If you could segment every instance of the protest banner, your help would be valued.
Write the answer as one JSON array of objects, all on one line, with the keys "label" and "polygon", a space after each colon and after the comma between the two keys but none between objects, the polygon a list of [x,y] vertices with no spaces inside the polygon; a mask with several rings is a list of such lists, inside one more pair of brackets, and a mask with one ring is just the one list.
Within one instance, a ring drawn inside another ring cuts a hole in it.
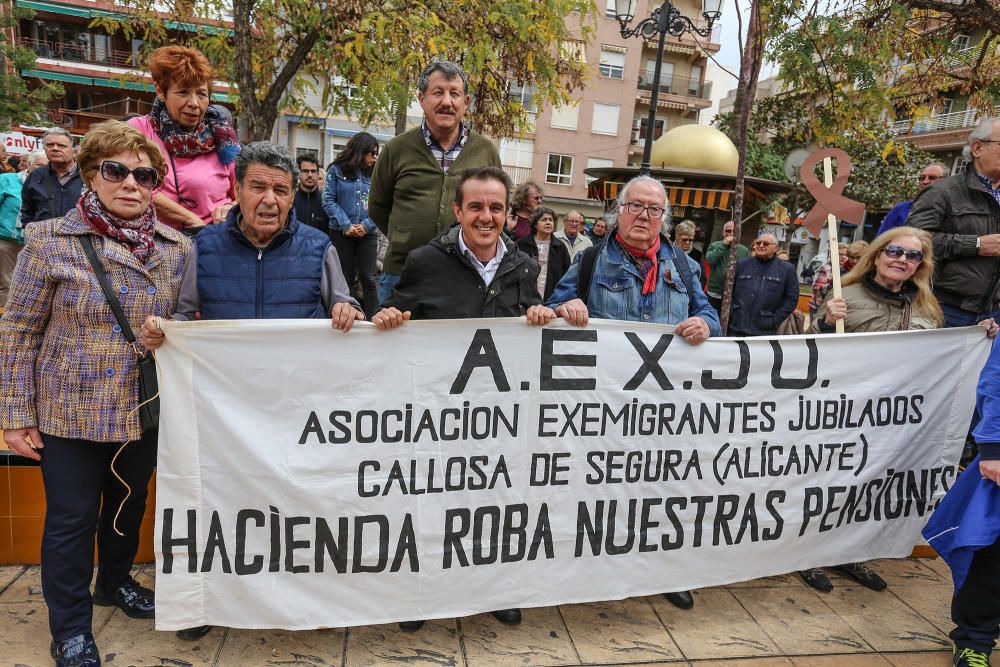
[{"label": "protest banner", "polygon": [[172,630],[208,623],[233,627],[301,629],[468,615],[489,610],[613,599],[717,585],[823,565],[908,555],[925,520],[957,476],[957,462],[973,409],[976,380],[990,348],[982,328],[817,337],[713,339],[695,348],[672,336],[672,327],[599,320],[584,330],[557,323],[538,329],[516,319],[411,322],[396,330],[378,331],[363,322],[344,335],[323,321],[164,322],[168,342],[157,354],[162,408],[156,502],[157,629]]}]

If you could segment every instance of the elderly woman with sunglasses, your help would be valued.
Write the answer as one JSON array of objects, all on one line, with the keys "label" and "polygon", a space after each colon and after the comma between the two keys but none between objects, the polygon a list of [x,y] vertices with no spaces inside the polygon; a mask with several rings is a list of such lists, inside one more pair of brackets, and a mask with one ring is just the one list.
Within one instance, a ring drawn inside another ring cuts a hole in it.
[{"label": "elderly woman with sunglasses", "polygon": [[167,163],[167,172],[159,190],[154,194],[153,203],[161,221],[174,229],[195,231],[205,225],[223,221],[235,199],[235,179],[234,162],[240,147],[228,113],[224,108],[210,106],[212,69],[206,57],[196,49],[173,45],[156,49],[149,58],[148,66],[155,85],[156,98],[148,115],[129,119],[129,123],[155,142]]},{"label": "elderly woman with sunglasses", "polygon": [[[902,225],[881,234],[863,252],[855,265],[843,279],[843,297],[835,298],[829,294],[814,316],[810,332],[834,332],[837,320],[845,320],[845,333],[917,330],[939,328],[943,323],[942,311],[930,288],[934,268],[931,237],[926,231]],[[883,590],[888,585],[865,563],[848,563],[835,568],[873,590]],[[799,572],[808,585],[822,592],[830,592],[834,586],[820,567]],[[981,323],[990,337],[996,336],[997,326],[992,319]]]},{"label": "elderly woman with sunglasses", "polygon": [[[155,613],[153,592],[130,577],[146,502],[147,486],[156,462],[157,429],[142,429],[139,416],[139,346],[127,339],[150,314],[165,317],[174,311],[190,240],[159,222],[150,198],[164,175],[165,162],[157,146],[136,129],[116,120],[93,126],[83,140],[77,161],[88,191],[65,216],[33,224],[26,232],[26,245],[19,255],[4,316],[0,321],[0,428],[7,446],[17,454],[40,461],[47,506],[41,549],[42,592],[48,606],[52,656],[58,666],[94,667],[101,662],[92,634],[92,604],[117,606],[131,618],[151,618]],[[100,283],[94,263],[101,268],[124,317],[118,320]],[[93,597],[89,587],[93,572],[95,534],[100,562]]]}]

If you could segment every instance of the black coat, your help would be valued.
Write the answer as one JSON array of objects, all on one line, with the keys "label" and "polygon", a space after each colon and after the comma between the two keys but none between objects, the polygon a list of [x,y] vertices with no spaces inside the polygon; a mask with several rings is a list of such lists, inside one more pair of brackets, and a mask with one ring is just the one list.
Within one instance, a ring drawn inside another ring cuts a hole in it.
[{"label": "black coat", "polygon": [[766,262],[752,256],[736,263],[728,332],[730,336],[751,336],[775,334],[779,325],[795,310],[799,295],[799,286],[794,265],[775,257]]},{"label": "black coat", "polygon": [[61,185],[55,172],[47,165],[36,169],[28,176],[22,188],[21,216],[24,224],[63,216],[71,209],[75,207],[81,195],[83,185],[79,170],[75,170],[66,185]]},{"label": "black coat", "polygon": [[[545,293],[542,300],[547,300],[551,295],[555,287],[569,268],[571,261],[568,249],[562,241],[552,235],[546,272]],[[533,234],[519,240],[516,247],[537,261],[538,255],[538,248],[535,242]]]},{"label": "black coat", "polygon": [[300,222],[316,229],[328,236],[330,231],[328,216],[323,207],[322,200],[322,190],[318,188],[311,192],[306,192],[297,187],[294,202],[294,206],[296,217]]},{"label": "black coat", "polygon": [[469,259],[461,254],[458,245],[459,226],[455,225],[429,243],[410,252],[405,262],[399,281],[391,297],[382,305],[412,312],[412,319],[447,319],[513,317],[524,315],[529,307],[543,303],[536,286],[539,269],[537,262],[518,250],[512,242],[503,236],[507,251],[492,282],[487,286]]}]

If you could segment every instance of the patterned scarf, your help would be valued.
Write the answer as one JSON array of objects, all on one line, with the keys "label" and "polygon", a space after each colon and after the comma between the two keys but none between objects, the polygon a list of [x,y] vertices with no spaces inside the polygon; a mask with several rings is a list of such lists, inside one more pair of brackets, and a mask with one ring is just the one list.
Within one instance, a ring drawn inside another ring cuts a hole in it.
[{"label": "patterned scarf", "polygon": [[157,96],[149,115],[153,127],[171,155],[178,157],[191,157],[216,151],[222,164],[227,165],[233,162],[241,149],[235,132],[228,120],[217,108],[210,105],[198,126],[192,131],[183,130],[169,115],[164,101]]},{"label": "patterned scarf", "polygon": [[660,246],[660,239],[658,235],[649,249],[643,250],[632,247],[625,242],[619,230],[615,235],[615,239],[624,251],[634,258],[641,272],[645,274],[642,290],[642,294],[646,295],[655,292],[658,269],[658,253]]},{"label": "patterned scarf", "polygon": [[130,220],[119,218],[110,213],[100,200],[95,191],[90,190],[79,200],[78,207],[82,218],[103,235],[121,243],[133,254],[140,263],[145,264],[149,257],[154,246],[153,233],[156,218],[151,203],[139,217]]}]

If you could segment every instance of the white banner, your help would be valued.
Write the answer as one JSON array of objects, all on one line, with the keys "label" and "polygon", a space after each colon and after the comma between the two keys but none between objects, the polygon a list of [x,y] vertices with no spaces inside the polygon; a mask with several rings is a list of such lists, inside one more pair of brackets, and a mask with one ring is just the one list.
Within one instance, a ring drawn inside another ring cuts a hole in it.
[{"label": "white banner", "polygon": [[670,327],[598,320],[585,330],[554,323],[542,329],[508,319],[416,322],[386,333],[363,323],[347,334],[333,331],[327,321],[169,322],[167,343],[157,355],[162,406],[156,502],[157,630],[212,624],[231,627],[304,629],[459,616],[491,610],[612,599],[717,585],[810,567],[909,554],[929,513],[956,477],[956,464],[972,414],[976,380],[990,348],[982,328],[887,334],[711,340],[695,348],[672,336]]}]

